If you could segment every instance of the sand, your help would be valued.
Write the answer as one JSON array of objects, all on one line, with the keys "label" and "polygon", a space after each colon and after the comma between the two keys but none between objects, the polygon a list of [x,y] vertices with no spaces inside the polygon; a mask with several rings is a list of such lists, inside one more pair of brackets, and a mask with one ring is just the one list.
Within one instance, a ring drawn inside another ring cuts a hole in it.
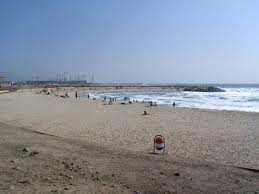
[{"label": "sand", "polygon": [[[168,157],[186,160],[204,161],[227,165],[259,169],[259,114],[242,112],[227,111],[205,110],[185,108],[175,108],[163,106],[153,107],[146,107],[142,104],[122,105],[118,104],[108,105],[104,105],[101,101],[82,98],[76,100],[74,97],[67,99],[56,97],[52,95],[36,94],[33,92],[17,92],[17,93],[0,94],[0,122],[7,123],[15,126],[22,127],[54,135],[85,142],[88,144],[122,153],[129,151],[142,155],[146,155],[152,151],[153,146],[152,142],[155,135],[160,134],[164,136],[166,140],[166,154]],[[142,115],[144,110],[151,114],[146,116]],[[72,92],[68,94],[74,96]]]},{"label": "sand", "polygon": [[7,93],[9,93],[9,90],[0,90],[0,94]]},{"label": "sand", "polygon": [[123,154],[106,148],[92,145],[80,140],[73,140],[36,132],[26,128],[22,128],[0,122],[0,193],[10,194],[17,193],[74,193],[91,194],[95,193],[112,194],[139,194],[143,193],[150,194],[167,193],[165,194],[186,193],[194,194],[198,193],[258,193],[259,189],[258,181],[259,177],[258,173],[243,169],[212,163],[202,162],[194,160],[180,160],[177,158],[170,158],[170,155],[156,155],[131,152],[125,151]]}]

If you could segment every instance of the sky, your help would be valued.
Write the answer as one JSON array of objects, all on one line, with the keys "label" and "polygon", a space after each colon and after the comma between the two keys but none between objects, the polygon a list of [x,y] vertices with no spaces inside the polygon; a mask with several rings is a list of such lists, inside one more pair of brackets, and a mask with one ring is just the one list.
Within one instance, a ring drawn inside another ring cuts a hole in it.
[{"label": "sky", "polygon": [[118,0],[73,0],[0,0],[0,71],[0,75],[6,75],[9,79],[22,80],[30,80],[37,75],[41,80],[56,79],[57,74],[67,74],[67,78],[85,74],[88,79],[93,76],[95,82],[109,82],[174,83],[259,83],[259,0],[253,0],[148,0],[130,0],[126,1]]}]

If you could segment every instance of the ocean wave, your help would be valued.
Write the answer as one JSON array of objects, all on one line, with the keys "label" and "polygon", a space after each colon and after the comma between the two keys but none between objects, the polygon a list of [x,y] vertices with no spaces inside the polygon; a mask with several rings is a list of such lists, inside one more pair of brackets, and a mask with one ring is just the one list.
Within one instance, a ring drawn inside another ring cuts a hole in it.
[{"label": "ocean wave", "polygon": [[177,106],[184,107],[199,108],[208,109],[229,110],[238,111],[259,112],[259,88],[222,88],[227,92],[221,93],[201,93],[185,92],[165,91],[127,92],[91,93],[91,96],[98,98],[104,98],[104,96],[109,97],[115,97],[119,99],[123,99],[124,97],[128,97],[133,100],[141,101],[153,101],[159,104],[167,105],[171,105],[175,102]]}]

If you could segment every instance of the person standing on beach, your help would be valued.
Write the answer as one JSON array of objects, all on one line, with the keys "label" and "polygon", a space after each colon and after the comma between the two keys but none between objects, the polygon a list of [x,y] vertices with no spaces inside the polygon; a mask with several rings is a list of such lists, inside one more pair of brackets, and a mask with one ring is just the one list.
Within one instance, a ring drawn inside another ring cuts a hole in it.
[{"label": "person standing on beach", "polygon": [[77,91],[76,90],[75,94],[76,100],[78,97]]}]

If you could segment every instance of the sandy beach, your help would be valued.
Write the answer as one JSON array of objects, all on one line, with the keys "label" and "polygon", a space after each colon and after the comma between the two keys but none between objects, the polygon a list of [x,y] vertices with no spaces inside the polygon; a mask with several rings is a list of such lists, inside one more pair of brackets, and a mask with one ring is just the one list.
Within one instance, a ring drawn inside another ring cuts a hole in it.
[{"label": "sandy beach", "polygon": [[[62,98],[51,95],[36,94],[34,90],[14,93],[0,94],[0,111],[2,155],[6,154],[10,148],[9,143],[16,143],[19,148],[28,145],[45,153],[47,149],[47,155],[38,157],[44,164],[49,163],[42,158],[50,158],[51,153],[59,155],[63,153],[68,158],[75,154],[75,145],[80,145],[81,153],[75,156],[80,164],[83,164],[83,158],[90,154],[92,158],[92,168],[97,169],[105,174],[110,173],[111,160],[125,161],[124,166],[116,167],[116,173],[126,171],[128,175],[123,175],[135,180],[131,184],[135,186],[127,190],[121,182],[121,177],[114,182],[111,190],[107,190],[101,183],[90,183],[92,190],[87,190],[87,193],[99,193],[100,189],[104,189],[105,193],[134,193],[135,189],[142,193],[152,193],[147,181],[156,174],[158,169],[164,168],[161,173],[170,172],[166,177],[157,179],[158,187],[154,187],[153,193],[198,193],[211,191],[218,192],[239,191],[243,189],[245,193],[249,191],[259,191],[255,183],[258,179],[258,173],[239,170],[239,167],[255,169],[259,169],[259,114],[255,113],[178,108],[174,108],[166,106],[146,107],[141,103],[122,105],[118,103],[111,105],[104,105],[103,101],[84,98],[75,99],[73,91],[68,92],[71,98]],[[153,148],[153,137],[158,134],[164,135],[166,142],[166,154],[159,156],[150,154]],[[199,177],[195,184],[181,180],[182,188],[178,187],[180,183],[172,181],[173,173],[180,169],[185,168],[181,172],[188,177]],[[17,161],[17,154],[11,155],[0,161],[4,169],[7,162],[16,155]],[[136,176],[142,169],[149,169],[138,182]],[[57,184],[63,192],[68,182]],[[129,161],[140,163],[131,169]],[[223,191],[218,188],[223,185],[222,181],[228,184]],[[2,177],[2,191],[7,191],[9,187],[4,186]],[[42,185],[35,183],[38,191],[42,191]],[[249,177],[250,182],[245,182],[241,184],[239,179],[245,180]],[[53,143],[52,138],[58,138],[59,143]],[[83,153],[82,148],[85,144],[87,152]],[[77,193],[84,193],[81,186]],[[142,115],[145,109],[150,115]],[[109,185],[112,181],[105,175]],[[165,163],[170,161],[174,164],[171,166]],[[32,135],[33,131],[42,133]],[[35,136],[35,139],[30,139],[29,136]],[[204,165],[204,169],[196,168]],[[89,176],[95,176],[92,171]],[[187,172],[195,173],[190,176]],[[74,175],[81,181],[80,176]],[[28,191],[21,187],[21,191]],[[206,188],[200,184],[207,184]],[[103,169],[105,165],[109,169]],[[42,169],[42,173],[47,173]],[[96,159],[95,154],[99,155]],[[174,184],[178,185],[176,189]],[[62,148],[63,144],[67,145]],[[215,186],[207,186],[211,184]],[[52,137],[47,135],[57,136]]]},{"label": "sandy beach", "polygon": [[[2,94],[0,97],[0,114],[1,122],[8,123],[17,126],[27,127],[38,131],[63,137],[82,140],[94,145],[108,148],[123,152],[127,150],[138,152],[146,154],[152,151],[152,141],[155,135],[160,134],[164,136],[166,140],[166,153],[172,157],[187,159],[194,159],[250,168],[259,168],[259,113],[234,112],[228,111],[218,111],[183,108],[175,108],[163,106],[153,107],[146,107],[140,103],[129,105],[122,105],[118,104],[108,105],[104,105],[101,101],[82,98],[76,100],[72,91],[70,95],[72,98],[66,99],[55,97],[51,95],[37,94],[33,92],[17,92],[19,93]],[[151,114],[146,116],[142,115],[144,110]]]},{"label": "sandy beach", "polygon": [[18,127],[6,124],[0,122],[0,193],[83,193],[96,193],[139,194],[144,193],[151,194],[164,193],[168,194],[183,193],[258,193],[259,188],[257,183],[259,178],[258,173],[250,170],[237,168],[225,165],[203,162],[195,160],[183,160],[172,158],[168,155],[163,156],[130,152],[123,153],[86,143],[85,141],[67,139],[36,132],[30,129]]}]

